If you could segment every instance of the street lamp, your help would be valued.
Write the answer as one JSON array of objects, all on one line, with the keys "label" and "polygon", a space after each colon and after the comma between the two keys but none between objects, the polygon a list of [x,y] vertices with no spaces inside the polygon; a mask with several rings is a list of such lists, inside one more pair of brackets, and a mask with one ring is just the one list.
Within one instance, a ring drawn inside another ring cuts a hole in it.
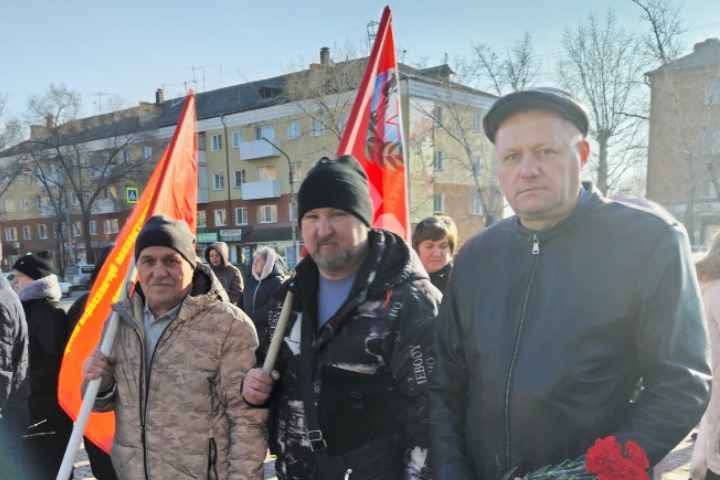
[{"label": "street lamp", "polygon": [[[294,171],[291,159],[288,154],[272,141],[262,135],[259,139],[266,142],[274,148],[287,160],[290,197],[290,207],[291,211],[297,212],[294,188]],[[291,221],[291,231],[294,253],[295,251],[295,262],[299,263],[299,247],[297,239],[297,218],[295,221]]]}]

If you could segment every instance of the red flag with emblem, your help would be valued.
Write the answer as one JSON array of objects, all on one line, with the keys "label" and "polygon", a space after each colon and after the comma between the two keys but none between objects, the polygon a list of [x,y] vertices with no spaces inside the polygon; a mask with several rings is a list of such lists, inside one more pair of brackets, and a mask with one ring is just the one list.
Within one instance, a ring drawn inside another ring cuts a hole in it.
[{"label": "red flag with emblem", "polygon": [[373,227],[388,229],[409,240],[409,229],[407,187],[407,173],[402,125],[401,107],[399,87],[399,74],[396,59],[390,7],[385,7],[365,73],[356,98],[337,153],[341,155],[352,154],[360,161],[368,177],[373,209]]},{"label": "red flag with emblem", "polygon": [[[117,237],[113,247],[90,290],[83,312],[66,345],[58,384],[58,400],[61,406],[72,418],[76,420],[82,401],[81,397],[82,367],[84,361],[96,347],[101,339],[104,324],[111,314],[111,305],[119,300],[124,290],[127,273],[133,262],[135,241],[146,220],[154,215],[163,214],[171,218],[185,220],[194,233],[196,226],[197,196],[196,98],[191,92],[185,99],[173,138],[161,157],[147,182],[139,200]],[[100,413],[92,412],[85,430],[85,435],[109,454],[111,448],[115,421],[113,412]]]}]

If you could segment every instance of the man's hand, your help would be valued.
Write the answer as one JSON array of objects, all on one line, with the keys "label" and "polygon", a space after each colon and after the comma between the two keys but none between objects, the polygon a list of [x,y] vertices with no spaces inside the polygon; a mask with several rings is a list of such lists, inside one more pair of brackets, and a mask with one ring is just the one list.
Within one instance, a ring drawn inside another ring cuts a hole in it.
[{"label": "man's hand", "polygon": [[243,382],[242,395],[246,402],[257,406],[264,405],[268,400],[272,391],[274,383],[279,377],[278,371],[273,371],[272,375],[265,373],[262,369],[256,368],[248,371]]},{"label": "man's hand", "polygon": [[90,381],[101,377],[101,385],[99,391],[103,392],[111,388],[113,384],[114,368],[114,364],[112,360],[106,356],[102,354],[99,350],[95,350],[84,362],[83,371],[83,383],[86,384]]}]

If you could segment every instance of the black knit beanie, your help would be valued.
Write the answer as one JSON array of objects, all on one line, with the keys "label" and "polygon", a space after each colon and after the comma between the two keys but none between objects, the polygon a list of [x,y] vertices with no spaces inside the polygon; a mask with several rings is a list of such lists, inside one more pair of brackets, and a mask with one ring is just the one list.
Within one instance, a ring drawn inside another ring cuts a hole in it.
[{"label": "black knit beanie", "polygon": [[352,214],[362,221],[366,226],[371,227],[373,210],[369,194],[367,176],[359,163],[353,156],[345,155],[333,160],[326,157],[321,158],[317,163],[307,174],[300,187],[298,194],[298,218],[300,222],[308,211],[318,208],[333,208],[340,209]]},{"label": "black knit beanie", "polygon": [[53,273],[49,261],[49,254],[46,252],[40,252],[36,254],[28,254],[21,257],[16,261],[12,268],[12,269],[20,272],[35,280],[45,277]]},{"label": "black knit beanie", "polygon": [[162,246],[174,249],[195,268],[197,260],[194,245],[194,237],[186,222],[182,220],[173,220],[163,215],[152,216],[145,224],[137,237],[135,245],[135,259],[138,260],[141,252],[144,248],[152,246]]}]

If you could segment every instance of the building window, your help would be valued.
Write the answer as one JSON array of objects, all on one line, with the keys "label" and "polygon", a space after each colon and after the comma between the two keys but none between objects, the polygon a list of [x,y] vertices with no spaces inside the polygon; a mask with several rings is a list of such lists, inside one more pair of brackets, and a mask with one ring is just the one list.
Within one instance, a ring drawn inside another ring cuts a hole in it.
[{"label": "building window", "polygon": [[123,150],[122,153],[122,159],[125,164],[130,163],[132,159],[131,156],[131,154],[129,150]]},{"label": "building window", "polygon": [[709,83],[706,93],[705,105],[709,106],[714,105],[720,105],[720,80],[714,80]]},{"label": "building window", "polygon": [[244,169],[240,169],[242,170],[235,171],[235,188],[240,188],[243,184],[247,182],[246,175],[246,170]]},{"label": "building window", "polygon": [[222,174],[214,174],[214,176],[213,189],[217,191],[218,190],[223,190],[224,188],[224,175]]},{"label": "building window", "polygon": [[214,212],[214,223],[215,227],[221,226],[225,226],[226,224],[226,210],[224,209],[215,209]]},{"label": "building window", "polygon": [[207,218],[206,211],[204,210],[198,210],[197,213],[197,227],[200,228],[206,228],[207,226]]},{"label": "building window", "polygon": [[73,236],[76,237],[80,237],[82,232],[81,222],[74,222],[72,225],[73,232]]},{"label": "building window", "polygon": [[444,169],[444,152],[440,151],[436,151],[433,160],[433,171],[436,172],[442,172]]},{"label": "building window", "polygon": [[256,126],[254,130],[255,131],[254,135],[256,140],[260,140],[263,138],[273,141],[275,137],[274,127],[270,126]]},{"label": "building window", "polygon": [[433,108],[432,116],[433,118],[433,125],[435,128],[439,128],[443,126],[443,109],[441,106],[437,106]]},{"label": "building window", "polygon": [[247,225],[248,223],[248,209],[244,207],[237,207],[239,208],[235,208],[235,224],[238,225]]},{"label": "building window", "polygon": [[312,121],[312,125],[311,132],[312,136],[319,136],[323,134],[325,129],[323,123],[319,120],[313,117]]},{"label": "building window", "polygon": [[473,130],[477,132],[478,132],[482,131],[483,127],[482,123],[483,117],[482,112],[480,111],[474,111],[473,114]]},{"label": "building window", "polygon": [[28,198],[23,197],[21,200],[21,209],[24,211],[26,211],[30,209],[31,202],[30,201]]},{"label": "building window", "polygon": [[4,203],[5,205],[5,211],[8,212],[13,212],[15,209],[15,204],[14,200],[10,199],[6,199]]},{"label": "building window", "polygon": [[242,132],[233,132],[233,148],[240,148],[240,144],[242,143]]},{"label": "building window", "polygon": [[445,213],[445,197],[443,193],[434,193],[433,198],[433,209],[435,213]]},{"label": "building window", "polygon": [[300,125],[299,121],[296,120],[291,122],[288,126],[287,133],[288,140],[293,140],[299,138],[301,133],[300,130]]},{"label": "building window", "polygon": [[217,151],[222,149],[222,134],[217,134],[212,136],[211,144],[211,148],[213,151]]},{"label": "building window", "polygon": [[262,205],[258,207],[258,223],[277,223],[277,205]]},{"label": "building window", "polygon": [[38,238],[42,240],[44,240],[48,238],[47,231],[47,226],[44,224],[38,224]]},{"label": "building window", "polygon": [[264,166],[257,168],[257,175],[258,181],[273,181],[277,179],[277,170],[275,166]]},{"label": "building window", "polygon": [[114,234],[118,233],[118,220],[116,219],[108,219],[104,220],[104,233],[107,234]]},{"label": "building window", "polygon": [[207,146],[206,143],[206,133],[204,132],[199,132],[197,135],[198,150],[201,151],[206,151]]},{"label": "building window", "polygon": [[31,231],[31,227],[28,225],[23,225],[22,228],[22,234],[23,240],[31,240],[32,238]]},{"label": "building window", "polygon": [[17,241],[17,228],[15,227],[7,227],[5,230],[5,240],[8,241]]},{"label": "building window", "polygon": [[473,191],[471,210],[472,215],[476,215],[480,216],[484,215],[484,211],[482,197],[482,193],[477,191]]},{"label": "building window", "polygon": [[97,225],[95,220],[91,220],[89,223],[89,231],[90,235],[94,235],[93,236],[97,234]]},{"label": "building window", "polygon": [[152,157],[153,151],[152,147],[150,146],[145,145],[144,147],[143,145],[143,158],[144,160],[148,160]]}]

